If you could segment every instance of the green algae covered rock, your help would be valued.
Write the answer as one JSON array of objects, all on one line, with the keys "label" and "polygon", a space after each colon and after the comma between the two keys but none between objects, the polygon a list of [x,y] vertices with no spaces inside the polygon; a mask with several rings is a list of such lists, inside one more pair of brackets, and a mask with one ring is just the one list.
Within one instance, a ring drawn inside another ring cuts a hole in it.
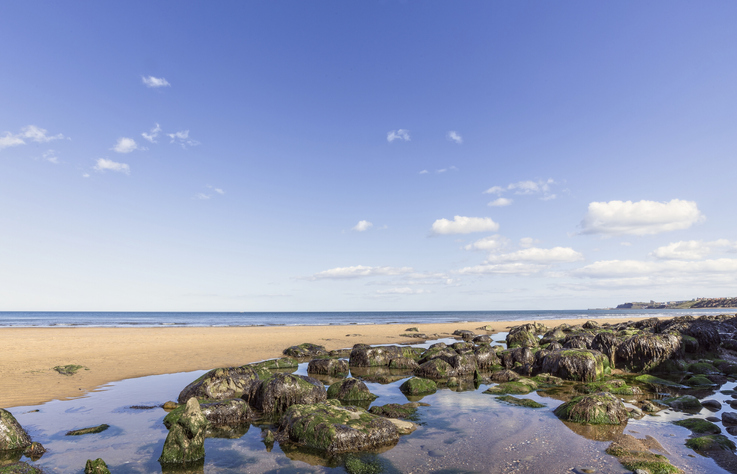
[{"label": "green algae covered rock", "polygon": [[347,374],[349,371],[348,363],[346,360],[338,359],[314,359],[309,362],[307,370],[308,374],[331,375]]},{"label": "green algae covered rock", "polygon": [[[237,398],[238,399],[215,400],[217,401],[205,400],[198,400],[200,403],[200,410],[207,420],[210,426],[237,425],[249,423],[253,417],[253,412],[250,407],[243,399]],[[163,421],[164,425],[169,429],[176,424],[179,419],[186,411],[186,405],[181,405],[166,415]]]},{"label": "green algae covered rock", "polygon": [[254,390],[260,383],[258,372],[252,367],[245,366],[241,367],[234,367],[213,369],[186,386],[180,393],[177,400],[181,404],[185,403],[191,398],[214,400],[219,400],[243,397],[248,399],[252,390]]},{"label": "green algae covered rock", "polygon": [[720,434],[712,434],[709,435],[693,438],[686,441],[686,446],[696,451],[700,451],[702,452],[716,450],[722,450],[735,451],[735,443],[725,436]]},{"label": "green algae covered rock", "polygon": [[508,395],[503,395],[495,398],[499,401],[518,406],[526,407],[531,408],[541,408],[547,406],[534,401],[530,399],[522,399],[518,398]]},{"label": "green algae covered rock", "polygon": [[18,461],[16,462],[12,462],[8,464],[4,464],[0,465],[0,474],[43,474],[43,471],[25,462]]},{"label": "green algae covered rock", "polygon": [[663,452],[662,446],[652,437],[648,436],[644,439],[637,439],[630,435],[621,434],[614,439],[610,446],[606,449],[606,453],[618,458],[623,467],[634,472],[646,472],[650,474],[678,474],[682,472],[681,470],[671,464],[665,456],[651,452],[652,448]]},{"label": "green algae covered rock", "polygon": [[698,418],[688,418],[682,420],[674,421],[673,424],[684,427],[690,430],[694,433],[701,434],[721,434],[721,428],[715,424],[706,420]]},{"label": "green algae covered rock", "polygon": [[414,377],[404,382],[400,387],[400,391],[406,395],[424,395],[433,393],[437,391],[437,384],[432,380],[419,377]]},{"label": "green algae covered rock", "polygon": [[196,398],[190,398],[186,403],[185,410],[169,430],[159,461],[162,465],[167,464],[185,464],[200,461],[205,457],[204,441],[208,422],[201,410],[199,403]]},{"label": "green algae covered rock", "polygon": [[521,378],[515,381],[504,382],[489,388],[482,393],[489,394],[525,394],[529,393],[537,388],[537,384],[533,380],[525,378]]},{"label": "green algae covered rock", "polygon": [[68,431],[65,435],[68,436],[78,436],[88,434],[94,434],[102,432],[108,429],[110,426],[106,424],[102,424],[97,426],[84,428],[81,429]]},{"label": "green algae covered rock", "polygon": [[684,396],[665,398],[667,399],[660,400],[660,403],[664,404],[676,410],[687,411],[700,411],[702,408],[700,401],[695,397],[691,395],[682,395]]},{"label": "green algae covered rock", "polygon": [[609,358],[600,352],[586,349],[564,349],[550,352],[542,359],[541,366],[541,371],[567,380],[590,382],[598,380],[604,375],[609,372],[610,367],[609,362]]},{"label": "green algae covered rock", "polygon": [[509,349],[521,347],[537,347],[539,343],[537,337],[534,332],[524,329],[514,330],[520,327],[519,326],[512,329],[508,334],[506,338],[506,342]]},{"label": "green algae covered rock", "polygon": [[98,458],[94,460],[87,460],[85,467],[84,474],[110,474],[110,470],[102,458]]},{"label": "green algae covered rock", "polygon": [[389,418],[410,419],[414,419],[416,416],[417,404],[413,403],[401,404],[392,403],[381,406],[373,406],[368,411],[373,414]]},{"label": "green algae covered rock", "polygon": [[299,445],[326,452],[331,455],[340,453],[365,451],[396,444],[399,438],[399,434],[395,425],[386,418],[374,415],[355,407],[338,407],[328,403],[318,403],[310,405],[292,405],[286,411],[280,422],[280,431],[287,436],[290,441]]},{"label": "green algae covered rock", "polygon": [[618,345],[616,351],[616,362],[618,367],[628,369],[637,372],[649,371],[657,366],[664,361],[673,358],[678,358],[683,357],[684,351],[680,335],[670,334],[638,334],[627,339]]},{"label": "green algae covered rock", "polygon": [[18,450],[27,448],[32,442],[30,437],[10,412],[0,408],[0,451]]},{"label": "green algae covered rock", "polygon": [[298,368],[298,362],[296,359],[288,357],[281,358],[273,359],[246,365],[255,368],[264,368],[269,370],[290,369],[294,369]]},{"label": "green algae covered rock", "polygon": [[412,347],[406,346],[380,346],[374,347],[364,344],[357,344],[353,346],[350,354],[349,365],[352,367],[376,367],[389,366],[392,359],[406,358],[417,359],[419,351]]},{"label": "green algae covered rock", "polygon": [[620,399],[609,393],[605,392],[601,392],[595,394],[575,397],[570,401],[561,405],[554,410],[555,415],[565,421],[571,421],[577,423],[602,424],[618,425],[627,421],[628,417],[628,413],[624,405]]},{"label": "green algae covered rock", "polygon": [[311,377],[288,374],[276,374],[269,380],[261,383],[251,400],[251,405],[266,414],[275,415],[283,413],[288,407],[294,404],[310,404],[325,401],[327,397],[324,385],[319,381]]},{"label": "green algae covered rock", "polygon": [[453,368],[448,362],[440,358],[435,358],[423,363],[413,371],[416,376],[428,379],[443,379],[451,377],[455,375]]},{"label": "green algae covered rock", "polygon": [[686,386],[670,381],[647,374],[643,374],[636,377],[635,378],[636,381],[653,385],[660,385],[668,387],[677,388],[687,388]]},{"label": "green algae covered rock", "polygon": [[596,382],[592,382],[576,388],[581,392],[586,393],[607,392],[618,395],[630,395],[630,396],[643,394],[642,392],[638,387],[628,386],[623,380],[617,379],[606,380],[608,381]]},{"label": "green algae covered rock", "polygon": [[304,343],[299,345],[290,347],[284,350],[283,354],[289,357],[300,359],[312,357],[328,356],[329,354],[325,347],[320,345],[309,343]]},{"label": "green algae covered rock", "polygon": [[327,391],[327,399],[335,399],[343,401],[370,401],[374,400],[378,397],[370,392],[365,383],[360,380],[350,377],[330,385]]}]

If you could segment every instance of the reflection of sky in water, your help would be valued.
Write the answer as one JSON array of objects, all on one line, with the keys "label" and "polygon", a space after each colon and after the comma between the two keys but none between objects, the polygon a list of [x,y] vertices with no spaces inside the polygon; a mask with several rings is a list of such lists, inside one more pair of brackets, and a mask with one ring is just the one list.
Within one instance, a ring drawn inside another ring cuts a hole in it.
[{"label": "reflection of sky in water", "polygon": [[[595,469],[597,474],[627,472],[615,458],[604,453],[610,442],[593,441],[578,434],[555,417],[552,411],[561,401],[534,393],[523,396],[544,404],[547,408],[533,409],[511,406],[497,401],[494,396],[481,393],[488,387],[484,385],[472,391],[456,392],[445,389],[421,399],[432,406],[418,408],[419,429],[409,436],[403,436],[394,448],[379,454],[366,454],[363,458],[383,464],[385,472],[419,473],[432,471],[508,473],[527,472],[579,472],[583,469]],[[165,412],[159,408],[144,410],[130,409],[130,405],[157,405],[176,399],[181,389],[205,371],[136,378],[109,384],[79,399],[51,402],[35,407],[16,407],[10,410],[36,441],[41,442],[49,451],[36,463],[49,472],[81,472],[87,459],[103,458],[115,474],[160,472],[159,457],[167,432],[162,422]],[[283,452],[277,443],[269,453],[262,441],[260,426],[252,426],[239,439],[206,438],[205,473],[268,472],[345,472],[343,467],[325,467],[325,461],[306,453]],[[689,430],[669,424],[685,415],[675,412],[661,412],[661,416],[629,421],[623,432],[641,438],[650,435],[656,438],[670,454],[668,459],[686,472],[724,472],[709,459],[699,456],[683,446]],[[407,399],[399,390],[402,380],[388,384],[367,383],[370,390],[380,397],[372,404],[406,403]],[[71,437],[63,435],[70,430],[103,424],[108,424],[112,427],[103,433]],[[729,411],[725,402],[731,396],[718,393],[707,398],[720,400]],[[297,374],[306,374],[306,364],[300,364]],[[728,383],[722,389],[732,389],[736,384]],[[701,416],[710,416],[711,412],[703,410]],[[494,335],[494,341],[504,338]],[[456,340],[442,340],[450,344]]]}]

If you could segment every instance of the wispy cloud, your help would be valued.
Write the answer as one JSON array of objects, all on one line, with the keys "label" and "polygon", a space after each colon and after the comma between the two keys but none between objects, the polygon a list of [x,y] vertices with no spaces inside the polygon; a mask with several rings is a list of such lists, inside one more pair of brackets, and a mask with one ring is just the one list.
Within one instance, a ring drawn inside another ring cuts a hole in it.
[{"label": "wispy cloud", "polygon": [[704,258],[713,253],[732,253],[737,252],[737,242],[730,241],[726,239],[717,239],[719,240],[705,242],[700,240],[683,241],[675,242],[658,248],[650,254],[658,259],[669,260],[699,260]]},{"label": "wispy cloud", "polygon": [[452,141],[458,144],[462,144],[463,143],[463,139],[460,134],[459,134],[455,131],[449,131],[446,136],[448,140]]},{"label": "wispy cloud", "polygon": [[458,168],[454,166],[448,166],[450,167],[439,169],[438,168],[435,172],[438,174],[441,174],[446,172],[449,171],[458,171]]},{"label": "wispy cloud", "polygon": [[196,146],[201,143],[197,141],[189,138],[189,130],[185,130],[174,133],[167,134],[171,139],[170,143],[177,143],[185,149],[189,146]]},{"label": "wispy cloud", "polygon": [[42,143],[65,138],[63,134],[49,135],[46,129],[43,129],[34,125],[29,125],[22,128],[20,133],[13,134],[10,132],[5,132],[0,138],[0,149],[27,144],[25,140],[30,140],[38,143]]},{"label": "wispy cloud", "polygon": [[420,171],[419,174],[429,174],[429,171],[425,169],[425,170]]},{"label": "wispy cloud", "polygon": [[353,231],[362,232],[366,231],[372,227],[373,227],[373,223],[370,222],[366,220],[360,220],[352,229]]},{"label": "wispy cloud", "polygon": [[[545,180],[528,180],[511,183],[504,187],[496,185],[491,187],[483,192],[485,194],[495,194],[500,196],[506,192],[512,192],[517,195],[541,195],[540,199],[545,201],[554,199],[558,196],[552,192],[552,187],[557,184],[552,178]],[[505,202],[505,200],[498,199],[488,204],[493,206],[493,202]]]},{"label": "wispy cloud", "polygon": [[310,280],[331,279],[351,279],[367,277],[382,276],[392,276],[401,275],[413,272],[412,267],[393,267],[385,266],[377,267],[359,265],[347,267],[339,267],[319,272],[309,277]]},{"label": "wispy cloud", "polygon": [[[208,200],[215,196],[216,195],[210,194],[208,194],[204,192],[199,192],[195,194],[194,198],[200,200]],[[218,195],[223,195],[227,193],[223,190],[223,189],[215,187],[211,185],[206,185],[207,188],[211,190]]]},{"label": "wispy cloud", "polygon": [[123,173],[129,176],[130,172],[130,168],[129,165],[125,163],[115,162],[115,161],[103,158],[96,159],[96,165],[92,168],[99,172],[111,171]]},{"label": "wispy cloud", "polygon": [[110,149],[116,152],[124,154],[132,152],[136,150],[146,150],[146,147],[141,147],[136,143],[134,139],[125,137],[120,137],[114,146],[114,147]]},{"label": "wispy cloud", "polygon": [[391,143],[396,140],[405,141],[410,141],[409,130],[403,129],[399,129],[397,130],[393,130],[387,133],[387,141]]},{"label": "wispy cloud", "polygon": [[194,198],[200,200],[207,200],[211,199],[212,196],[201,192],[195,194]]},{"label": "wispy cloud", "polygon": [[495,222],[490,218],[474,217],[454,216],[454,220],[443,219],[437,219],[432,225],[431,232],[434,234],[464,234],[476,232],[496,232],[499,228],[499,224]]},{"label": "wispy cloud", "polygon": [[643,200],[638,202],[626,201],[593,202],[589,204],[588,211],[581,224],[582,234],[624,235],[648,235],[677,230],[686,229],[697,223],[704,221],[705,217],[699,212],[696,202],[674,199],[668,202],[659,202]]},{"label": "wispy cloud", "polygon": [[493,207],[503,207],[511,205],[513,201],[512,199],[504,198],[500,197],[495,200],[488,203],[488,206]]},{"label": "wispy cloud", "polygon": [[159,124],[157,123],[156,123],[154,128],[152,128],[148,134],[144,132],[141,134],[143,138],[151,143],[157,143],[156,139],[162,130]]},{"label": "wispy cloud", "polygon": [[168,87],[172,85],[164,78],[159,78],[152,76],[142,76],[142,80],[143,84],[150,88]]},{"label": "wispy cloud", "polygon": [[493,235],[491,236],[485,237],[463,247],[466,250],[471,250],[494,251],[498,250],[508,245],[509,239],[506,238],[499,235]]},{"label": "wispy cloud", "polygon": [[425,289],[412,288],[408,287],[397,287],[389,289],[381,289],[376,291],[376,294],[383,295],[410,295],[423,294],[430,293],[430,291]]},{"label": "wispy cloud", "polygon": [[59,164],[59,160],[56,154],[55,150],[48,150],[42,154],[42,159],[49,162],[53,164]]}]

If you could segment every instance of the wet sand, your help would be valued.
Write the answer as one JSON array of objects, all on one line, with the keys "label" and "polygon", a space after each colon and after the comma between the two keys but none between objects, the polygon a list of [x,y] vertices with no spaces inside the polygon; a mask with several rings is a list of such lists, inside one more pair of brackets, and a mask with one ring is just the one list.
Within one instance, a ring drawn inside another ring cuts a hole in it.
[{"label": "wet sand", "polygon": [[[400,336],[408,326],[397,324],[379,325],[243,327],[125,328],[0,328],[0,407],[5,408],[24,405],[35,405],[52,400],[78,397],[109,382],[138,377],[242,365],[248,363],[281,356],[284,348],[306,342],[323,345],[329,350],[353,347],[356,343],[377,344],[418,342],[418,340]],[[420,332],[432,336],[446,337],[457,329],[466,329],[485,334],[475,328],[491,325],[496,333],[530,321],[495,321],[490,322],[452,323],[416,325]],[[60,375],[52,368],[69,364],[81,365],[88,368],[70,376]],[[583,319],[557,320],[535,320],[551,327],[566,323],[574,325],[585,323]],[[629,321],[633,318],[607,318],[598,320],[599,324]]]}]

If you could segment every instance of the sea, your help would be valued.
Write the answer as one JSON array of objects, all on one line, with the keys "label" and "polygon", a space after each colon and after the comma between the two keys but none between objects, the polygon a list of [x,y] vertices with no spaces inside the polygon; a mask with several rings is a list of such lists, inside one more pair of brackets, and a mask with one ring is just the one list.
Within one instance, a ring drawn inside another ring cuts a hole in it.
[{"label": "sea", "polygon": [[688,315],[696,316],[705,315],[734,314],[737,309],[651,309],[609,309],[486,311],[382,311],[330,312],[48,312],[0,312],[0,327],[59,327],[70,326],[93,327],[159,327],[163,326],[192,327],[230,327],[373,324],[415,324],[539,320],[576,319],[673,317]]}]

